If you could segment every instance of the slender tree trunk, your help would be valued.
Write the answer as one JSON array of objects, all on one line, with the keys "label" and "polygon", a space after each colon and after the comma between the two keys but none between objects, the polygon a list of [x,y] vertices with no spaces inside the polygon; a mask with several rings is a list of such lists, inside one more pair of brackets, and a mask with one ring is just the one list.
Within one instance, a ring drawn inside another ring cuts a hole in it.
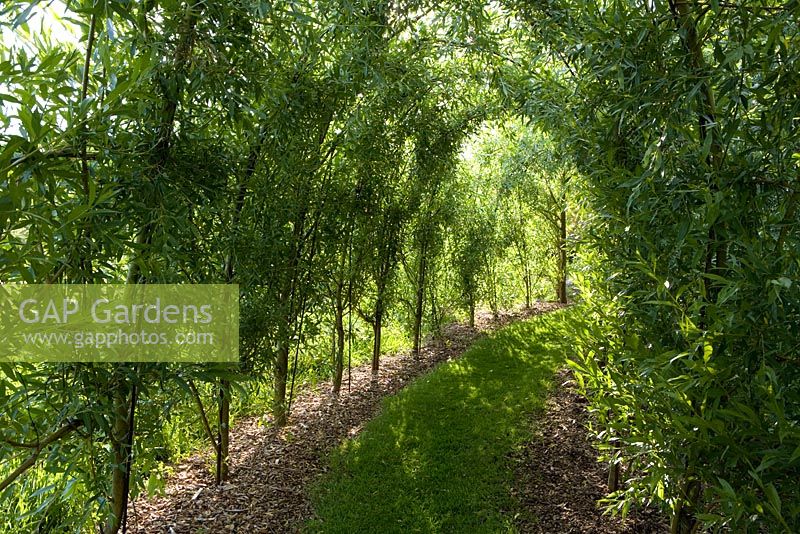
[{"label": "slender tree trunk", "polygon": [[[110,432],[108,439],[113,456],[110,508],[102,529],[103,534],[116,534],[121,526],[125,524],[127,516],[128,497],[132,464],[132,451],[135,409],[137,401],[136,384],[130,385],[125,374],[121,372],[122,365],[115,368],[116,380],[111,385],[113,411]],[[129,264],[126,284],[135,284],[143,282],[140,261],[133,261]],[[153,225],[144,225],[137,236],[137,245],[147,245]]]},{"label": "slender tree trunk", "polygon": [[413,354],[418,360],[420,351],[425,292],[426,274],[427,266],[426,247],[424,243],[420,250],[420,256],[417,280],[415,309],[413,331]]},{"label": "slender tree trunk", "polygon": [[[122,373],[118,373],[119,383],[112,385],[113,416],[109,438],[113,460],[110,505],[109,513],[102,528],[103,534],[116,534],[121,526],[125,525],[131,477],[135,414],[137,399],[137,385],[129,383]],[[151,161],[156,170],[162,170],[168,163],[171,156],[170,150],[177,110],[182,96],[194,42],[196,24],[200,15],[200,10],[186,9],[179,32],[180,40],[174,54],[173,90],[168,89],[168,83],[161,84],[164,98],[161,120],[158,135],[151,152]],[[144,283],[141,273],[141,264],[147,255],[144,251],[139,251],[129,265],[127,276],[127,284]],[[143,223],[137,234],[136,243],[144,248],[150,243],[155,224],[153,221]]]},{"label": "slender tree trunk", "polygon": [[383,309],[383,298],[379,297],[376,302],[373,329],[373,343],[372,366],[372,374],[373,378],[378,376],[381,349],[381,345],[382,323],[384,310]]},{"label": "slender tree trunk", "polygon": [[568,300],[567,291],[567,232],[566,209],[566,202],[560,212],[559,235],[558,245],[559,251],[558,276],[558,287],[557,294],[559,302],[566,304]]},{"label": "slender tree trunk", "polygon": [[531,276],[529,266],[528,268],[527,263],[524,267],[524,275],[525,297],[525,301],[526,309],[530,309],[531,305],[532,297]]},{"label": "slender tree trunk", "polygon": [[436,273],[430,273],[430,279],[427,285],[428,289],[430,307],[431,325],[437,337],[441,332],[441,316],[440,309],[437,303],[435,288],[437,283],[433,277]]},{"label": "slender tree trunk", "polygon": [[275,422],[277,426],[284,426],[287,421],[286,390],[287,383],[290,348],[288,341],[284,339],[283,343],[277,352],[274,370],[274,378],[275,384],[273,398],[273,406]]},{"label": "slender tree trunk", "polygon": [[[111,491],[109,499],[110,507],[102,529],[102,534],[116,534],[121,526],[125,524],[127,516],[128,497],[132,464],[132,454],[134,419],[137,397],[135,384],[131,385],[119,365],[115,370],[116,379],[110,386],[113,411],[108,440],[113,456]],[[129,264],[126,284],[136,284],[141,282],[141,268],[138,257]],[[152,227],[146,224],[137,235],[137,245],[147,245]]]},{"label": "slender tree trunk", "polygon": [[229,454],[229,447],[230,403],[231,399],[230,390],[230,381],[222,378],[219,382],[219,403],[218,426],[216,457],[216,482],[218,485],[228,478],[229,471],[228,460]]},{"label": "slender tree trunk", "polygon": [[519,239],[517,247],[518,255],[523,272],[523,279],[525,290],[525,304],[527,310],[531,307],[532,293],[532,276],[530,266],[528,259],[528,246],[524,229],[527,221],[523,216],[523,203],[521,198],[517,194],[518,208],[520,214],[519,225]]},{"label": "slender tree trunk", "polygon": [[[135,408],[137,403],[135,387],[127,387],[122,383],[113,388],[113,419],[109,439],[112,451],[113,460],[110,503],[111,507],[103,529],[103,534],[116,534],[126,520],[131,471]],[[124,376],[119,379],[125,380]]]},{"label": "slender tree trunk", "polygon": [[230,382],[227,380],[220,380],[218,389],[219,399],[218,426],[216,458],[216,473],[215,478],[218,485],[220,484],[227,478],[229,470],[228,464],[229,444],[230,408]]},{"label": "slender tree trunk", "polygon": [[343,376],[344,362],[345,331],[343,318],[344,312],[343,293],[343,289],[342,285],[338,285],[337,289],[335,307],[335,361],[334,370],[333,391],[334,395],[339,395],[341,388]]},{"label": "slender tree trunk", "polygon": [[[710,140],[710,147],[704,163],[714,170],[718,171],[721,165],[724,151],[720,136],[720,128],[717,123],[715,97],[704,55],[702,38],[698,35],[696,12],[704,7],[694,0],[682,2],[670,2],[670,8],[682,31],[681,38],[688,54],[688,59],[696,77],[701,80],[697,113],[699,128],[699,145],[703,146]],[[690,457],[684,469],[683,481],[675,499],[671,528],[671,534],[690,534],[696,532],[700,525],[696,517],[702,510],[702,485],[695,475],[692,466],[694,458]],[[722,276],[727,260],[727,246],[721,238],[719,230],[724,228],[723,223],[712,222],[708,230],[708,241],[702,268],[705,273]],[[718,289],[709,276],[704,278],[705,291],[704,300],[708,303],[715,302]],[[709,176],[708,187],[712,193],[720,191],[720,172],[712,172]],[[701,330],[706,330],[706,308],[702,307],[698,324]]]},{"label": "slender tree trunk", "polygon": [[[86,283],[91,283],[93,276],[92,254],[95,243],[92,237],[92,216],[90,211],[81,230],[83,234],[80,249],[79,261],[82,281]],[[92,14],[90,20],[87,46],[83,70],[81,97],[82,102],[88,97],[88,87],[90,78],[91,62],[95,38],[96,26],[96,15]],[[80,144],[81,174],[81,179],[84,197],[88,203],[90,195],[89,181],[90,177],[87,149],[88,128],[84,120],[81,125],[82,137]]]},{"label": "slender tree trunk", "polygon": [[675,502],[670,528],[670,534],[692,534],[696,533],[700,525],[695,516],[700,505],[701,489],[701,485],[699,481],[691,475],[691,471],[687,470],[680,492],[679,498]]},{"label": "slender tree trunk", "polygon": [[333,379],[331,392],[336,396],[338,396],[341,386],[340,378],[337,375],[337,359],[338,355],[337,344],[336,314],[334,309],[334,323],[331,332],[331,359],[333,366]]},{"label": "slender tree trunk", "polygon": [[282,323],[278,330],[278,337],[279,349],[277,350],[273,376],[274,376],[273,406],[275,422],[278,426],[285,426],[288,417],[287,392],[289,362],[292,343],[292,334],[298,314],[295,303],[295,290],[297,282],[299,257],[301,253],[298,246],[289,267],[285,288],[281,293],[285,297],[284,312]]},{"label": "slender tree trunk", "polygon": [[475,326],[475,302],[473,298],[470,298],[469,307],[469,324],[470,328],[474,328]]},{"label": "slender tree trunk", "polygon": [[125,485],[125,466],[127,454],[125,443],[125,438],[128,433],[126,401],[118,387],[114,392],[113,405],[114,409],[110,440],[113,458],[111,489],[110,501],[111,509],[106,519],[106,523],[103,530],[104,534],[115,534],[119,529],[122,523],[124,510],[127,505],[127,496],[124,491]]},{"label": "slender tree trunk", "polygon": [[[190,379],[186,381],[196,405],[201,422],[208,438],[210,442],[213,446],[218,459],[219,461],[219,434],[215,435],[212,429],[207,416],[206,411],[199,393],[193,381]],[[216,473],[220,473],[218,469]]]},{"label": "slender tree trunk", "polygon": [[[280,347],[277,352],[274,373],[274,411],[275,421],[278,426],[285,426],[288,416],[287,392],[289,361],[293,340],[300,335],[302,327],[302,319],[305,303],[304,298],[298,297],[299,289],[304,284],[301,263],[309,235],[305,231],[308,214],[304,207],[298,214],[293,232],[294,247],[286,273],[285,284],[280,294],[282,299],[283,313],[283,320],[278,332],[278,340]],[[310,263],[313,258],[314,248],[313,241],[306,260]],[[313,224],[312,232],[316,227],[317,219]],[[300,325],[296,324],[300,317]]]},{"label": "slender tree trunk", "polygon": [[[228,478],[229,470],[228,462],[229,450],[231,389],[229,380],[220,379],[218,386],[219,408],[217,425],[218,429],[216,453],[216,481],[218,485]],[[247,183],[254,174],[267,136],[266,129],[262,128],[256,143],[250,150],[244,175],[237,185],[237,189],[232,217],[231,229],[235,232],[238,228],[247,193]],[[233,250],[226,255],[224,266],[225,282],[229,284],[233,283],[235,274]]]},{"label": "slender tree trunk", "polygon": [[619,462],[612,460],[609,466],[609,470],[607,484],[608,490],[611,494],[619,489],[620,467]]}]

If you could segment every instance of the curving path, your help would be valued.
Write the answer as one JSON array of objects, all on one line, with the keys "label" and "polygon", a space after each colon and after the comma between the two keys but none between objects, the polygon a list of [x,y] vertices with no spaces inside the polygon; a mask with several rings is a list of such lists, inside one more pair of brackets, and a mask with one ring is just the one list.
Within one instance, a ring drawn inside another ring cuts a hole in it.
[{"label": "curving path", "polygon": [[206,467],[209,453],[196,455],[175,468],[176,474],[168,481],[165,497],[135,500],[129,507],[128,532],[139,534],[240,533],[245,534],[296,532],[313,515],[306,490],[315,477],[326,470],[326,454],[343,440],[358,433],[362,425],[376,414],[383,398],[394,393],[441,362],[458,357],[482,334],[515,320],[561,308],[558,303],[538,303],[530,310],[501,314],[497,321],[488,314],[479,315],[476,330],[461,324],[450,325],[439,342],[423,348],[419,361],[407,354],[384,358],[378,380],[371,380],[369,365],[353,368],[351,393],[344,392],[338,399],[329,396],[330,383],[321,383],[318,387],[298,394],[287,426],[281,429],[261,424],[262,418],[247,418],[238,422],[231,435],[231,476],[225,485],[217,487]]}]

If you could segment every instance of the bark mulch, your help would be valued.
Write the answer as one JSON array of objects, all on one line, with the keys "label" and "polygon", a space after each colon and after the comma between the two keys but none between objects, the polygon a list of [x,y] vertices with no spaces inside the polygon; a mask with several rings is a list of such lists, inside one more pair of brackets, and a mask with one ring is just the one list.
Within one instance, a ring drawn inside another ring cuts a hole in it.
[{"label": "bark mulch", "polygon": [[330,383],[322,383],[297,395],[287,427],[277,428],[266,423],[264,416],[241,419],[231,431],[230,454],[230,479],[220,486],[214,485],[213,475],[206,466],[211,465],[210,452],[199,453],[175,467],[175,473],[168,481],[164,496],[138,499],[129,506],[128,531],[135,534],[234,533],[244,534],[296,532],[313,515],[307,493],[310,483],[325,470],[327,453],[345,439],[357,434],[365,423],[377,414],[383,398],[394,393],[438,364],[458,357],[478,338],[487,332],[521,318],[553,310],[563,306],[556,303],[537,303],[531,310],[503,313],[495,320],[489,315],[479,315],[475,329],[459,324],[450,325],[440,339],[423,348],[419,360],[407,353],[382,359],[379,377],[372,380],[369,365],[353,368],[350,392],[345,384],[339,399],[329,395]]},{"label": "bark mulch", "polygon": [[556,378],[556,384],[547,401],[544,414],[535,415],[535,436],[513,458],[515,464],[515,482],[511,491],[522,505],[522,512],[516,517],[516,526],[521,533],[651,534],[669,532],[668,522],[658,511],[651,509],[632,510],[625,519],[604,515],[597,502],[606,495],[607,466],[598,462],[587,428],[589,417],[586,399],[575,391],[571,372],[563,369]]}]

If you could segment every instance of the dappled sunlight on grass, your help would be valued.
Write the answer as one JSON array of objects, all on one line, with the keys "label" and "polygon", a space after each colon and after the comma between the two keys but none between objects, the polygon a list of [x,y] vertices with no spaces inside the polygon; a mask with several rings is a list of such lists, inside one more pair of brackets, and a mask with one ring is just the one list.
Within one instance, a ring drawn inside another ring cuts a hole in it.
[{"label": "dappled sunlight on grass", "polygon": [[397,395],[386,400],[381,415],[369,423],[358,438],[341,446],[331,457],[332,469],[315,490],[315,504],[319,521],[307,526],[311,532],[397,532],[407,530],[428,532],[505,531],[509,520],[507,512],[515,506],[506,489],[510,474],[506,456],[531,432],[525,423],[527,414],[541,408],[554,372],[564,361],[564,335],[574,310],[565,310],[510,326],[478,342],[460,359],[441,366]]}]

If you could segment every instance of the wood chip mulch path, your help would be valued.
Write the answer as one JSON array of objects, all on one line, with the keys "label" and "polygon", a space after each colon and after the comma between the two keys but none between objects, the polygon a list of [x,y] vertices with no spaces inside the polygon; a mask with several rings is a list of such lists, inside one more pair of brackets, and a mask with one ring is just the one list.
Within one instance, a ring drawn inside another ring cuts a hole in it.
[{"label": "wood chip mulch path", "polygon": [[216,486],[207,467],[210,463],[210,452],[196,455],[175,467],[175,473],[168,481],[164,497],[137,500],[129,505],[128,531],[133,534],[165,534],[230,533],[251,534],[297,532],[313,514],[307,493],[310,483],[325,470],[327,453],[345,439],[356,435],[365,423],[377,414],[383,398],[394,393],[441,362],[457,358],[479,337],[491,330],[523,317],[551,311],[562,306],[556,303],[537,303],[531,310],[503,313],[495,320],[489,315],[479,315],[476,329],[460,324],[449,325],[440,340],[423,348],[418,361],[408,353],[382,359],[378,380],[372,380],[369,365],[353,369],[350,393],[344,390],[338,399],[329,395],[330,383],[325,383],[297,394],[287,427],[279,428],[264,424],[264,418],[254,417],[239,420],[231,432],[230,459],[230,478],[223,486]]},{"label": "wood chip mulch path", "polygon": [[597,503],[606,493],[607,466],[597,461],[597,452],[593,447],[586,427],[589,419],[586,399],[575,391],[571,371],[563,370],[557,374],[554,388],[547,401],[544,413],[534,416],[534,437],[512,458],[515,463],[515,482],[511,491],[521,504],[523,512],[516,517],[516,526],[520,533],[551,534],[585,533],[598,534],[645,534],[668,533],[670,529],[665,518],[653,509],[632,510],[625,520],[603,514]]}]

